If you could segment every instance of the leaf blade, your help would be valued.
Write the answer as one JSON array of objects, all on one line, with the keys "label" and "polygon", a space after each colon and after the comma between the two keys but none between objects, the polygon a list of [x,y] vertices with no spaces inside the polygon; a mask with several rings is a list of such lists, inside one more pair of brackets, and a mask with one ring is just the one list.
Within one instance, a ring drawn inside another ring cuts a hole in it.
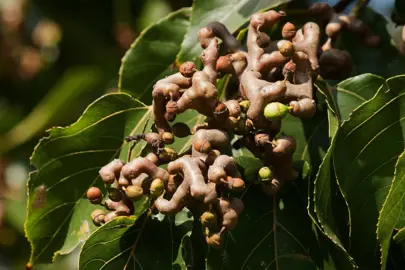
[{"label": "leaf blade", "polygon": [[[66,128],[55,128],[49,131],[49,137],[43,138],[34,150],[31,161],[37,170],[31,174],[28,184],[29,195],[27,205],[28,212],[25,230],[32,247],[30,263],[43,262],[50,262],[55,252],[64,254],[68,253],[76,247],[78,243],[86,239],[94,228],[90,216],[91,211],[98,207],[88,203],[85,197],[86,190],[93,185],[97,186],[103,189],[101,181],[97,181],[99,169],[122,151],[128,150],[128,144],[124,142],[124,138],[131,132],[140,132],[147,123],[146,119],[152,116],[150,108],[131,98],[128,94],[118,93],[104,96],[90,105],[76,123]],[[140,143],[135,147],[138,155],[146,144]]]},{"label": "leaf blade", "polygon": [[[134,97],[148,103],[151,101],[151,97],[150,92],[154,84],[157,80],[174,72],[175,69],[171,67],[175,60],[176,56],[180,49],[180,46],[189,24],[189,15],[192,9],[188,8],[183,8],[170,14],[151,26],[144,30],[131,46],[131,47],[126,53],[122,60],[122,64],[119,73],[119,81],[118,86],[120,91],[128,93]],[[159,36],[159,40],[155,39]]]}]

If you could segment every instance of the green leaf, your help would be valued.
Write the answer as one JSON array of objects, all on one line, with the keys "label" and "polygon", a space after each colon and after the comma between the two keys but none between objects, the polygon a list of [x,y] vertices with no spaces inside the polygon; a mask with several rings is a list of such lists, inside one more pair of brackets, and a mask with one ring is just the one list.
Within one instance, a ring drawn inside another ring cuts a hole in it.
[{"label": "green leaf", "polygon": [[404,197],[405,191],[405,156],[403,152],[397,162],[396,167],[395,174],[390,190],[380,213],[379,220],[377,226],[377,235],[381,248],[381,263],[382,269],[386,269],[386,266],[391,239],[394,229],[399,229],[405,226],[405,201]]},{"label": "green leaf", "polygon": [[167,216],[163,216],[162,220],[156,216],[151,218],[146,213],[138,219],[131,217],[119,217],[106,224],[93,233],[84,245],[80,255],[79,270],[107,269],[173,269],[173,264],[180,265],[181,269],[185,269],[186,264],[180,255],[182,250],[182,240],[191,234],[193,219],[190,211],[185,209],[176,215],[174,220]]},{"label": "green leaf", "polygon": [[328,106],[337,118],[340,124],[344,121],[348,119],[352,111],[371,98],[372,98],[383,85],[385,81],[383,78],[372,74],[364,74],[350,78],[340,83],[335,87],[329,86],[325,81],[317,80],[316,84],[317,88],[326,98]]},{"label": "green leaf", "polygon": [[[97,100],[89,106],[77,122],[65,128],[54,128],[49,131],[49,137],[42,139],[35,149],[30,161],[38,169],[31,174],[28,184],[29,195],[27,207],[28,211],[25,227],[26,233],[32,247],[30,263],[49,263],[56,252],[63,254],[71,252],[80,242],[86,240],[94,229],[89,213],[97,207],[88,203],[85,197],[86,190],[93,185],[104,188],[98,174],[99,169],[112,159],[119,157],[126,160],[129,144],[124,141],[125,137],[129,135],[142,132],[144,128],[148,131],[152,121],[148,121],[151,117],[151,109],[124,93],[108,94]],[[140,154],[146,143],[141,142],[135,146],[133,157]]]},{"label": "green leaf", "polygon": [[60,116],[69,112],[71,103],[76,103],[87,94],[89,94],[100,81],[102,76],[100,70],[95,68],[83,67],[75,67],[67,70],[61,77],[53,88],[49,90],[49,92],[35,107],[30,114],[25,117],[8,132],[0,135],[0,154],[7,152],[24,143],[31,139],[50,125],[60,119]]},{"label": "green leaf", "polygon": [[355,263],[348,252],[342,240],[346,240],[346,235],[341,235],[341,226],[346,227],[348,214],[348,210],[339,188],[337,184],[333,166],[332,155],[335,144],[335,140],[333,140],[321,164],[315,179],[314,186],[314,195],[313,200],[315,213],[323,232],[337,247],[346,258],[351,268],[354,268]]},{"label": "green leaf", "polygon": [[210,249],[207,258],[208,269],[316,269],[335,269],[322,267],[329,256],[325,246],[323,250],[318,248],[318,243],[312,230],[311,222],[306,212],[306,191],[302,194],[301,190],[306,190],[305,183],[299,178],[296,184],[285,186],[281,195],[277,199],[265,196],[258,187],[252,185],[242,198],[245,208],[235,229],[226,234],[222,249],[218,250]]},{"label": "green leaf", "polygon": [[372,73],[385,78],[405,73],[405,69],[404,62],[405,58],[391,42],[391,37],[388,32],[386,27],[387,23],[386,19],[380,14],[368,8],[360,10],[359,18],[363,20],[372,30],[374,34],[380,37],[381,41],[379,45],[374,47],[363,45],[355,34],[345,30],[342,34],[341,43],[342,47],[350,53],[353,59],[355,74],[357,75],[365,73]]},{"label": "green leaf", "polygon": [[403,124],[405,108],[404,88],[405,76],[398,76],[388,80],[387,85],[379,90],[375,97],[362,105],[352,113],[349,120],[343,123],[336,135],[336,142],[333,155],[333,160],[338,182],[349,208],[350,234],[350,245],[349,252],[361,269],[378,269],[380,256],[376,236],[376,227],[379,213],[386,198],[393,178],[395,164],[398,157],[404,149],[404,131]]},{"label": "green leaf", "polygon": [[232,33],[242,26],[253,14],[263,9],[277,6],[291,1],[289,0],[195,0],[192,9],[190,26],[181,46],[180,52],[176,60],[181,63],[187,61],[195,61],[200,54],[202,50],[197,40],[197,32],[209,23],[213,21],[218,21],[226,25],[231,33]]},{"label": "green leaf", "polygon": [[403,252],[405,252],[405,228],[401,228],[393,237],[392,239],[394,243],[401,246]]},{"label": "green leaf", "polygon": [[175,70],[172,66],[180,49],[181,43],[189,25],[190,8],[185,8],[172,13],[162,19],[155,24],[145,29],[132,45],[123,58],[119,74],[119,89],[146,103],[150,103],[152,98],[151,94],[152,88],[155,82],[163,77],[175,72]]}]

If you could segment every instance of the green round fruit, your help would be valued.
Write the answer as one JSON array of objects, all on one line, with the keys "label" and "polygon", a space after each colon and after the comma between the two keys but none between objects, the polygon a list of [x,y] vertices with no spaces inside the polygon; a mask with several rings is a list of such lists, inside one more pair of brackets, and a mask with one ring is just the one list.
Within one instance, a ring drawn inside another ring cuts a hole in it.
[{"label": "green round fruit", "polygon": [[264,181],[268,181],[272,179],[273,174],[271,169],[268,167],[262,167],[259,171],[258,173],[260,180]]},{"label": "green round fruit", "polygon": [[268,104],[267,104],[264,110],[264,115],[267,120],[272,121],[280,120],[286,117],[289,112],[289,107],[279,102],[273,102]]}]

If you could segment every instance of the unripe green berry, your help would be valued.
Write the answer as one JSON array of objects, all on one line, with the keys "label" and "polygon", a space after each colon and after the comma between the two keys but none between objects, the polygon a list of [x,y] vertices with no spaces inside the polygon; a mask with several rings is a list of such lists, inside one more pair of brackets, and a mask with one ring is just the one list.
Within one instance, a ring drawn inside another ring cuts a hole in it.
[{"label": "unripe green berry", "polygon": [[205,212],[201,215],[200,219],[202,226],[206,227],[211,229],[216,227],[217,225],[217,215],[211,212]]},{"label": "unripe green berry", "polygon": [[268,181],[272,179],[273,174],[271,169],[268,167],[262,167],[259,171],[258,173],[260,180],[264,181]]},{"label": "unripe green berry", "polygon": [[164,191],[164,183],[161,179],[157,178],[153,180],[150,187],[150,195],[154,198],[156,198],[162,195]]},{"label": "unripe green berry", "polygon": [[103,199],[103,195],[100,189],[96,187],[90,187],[87,191],[86,196],[87,194],[87,199],[88,199],[90,203],[95,204],[99,204],[101,203]]},{"label": "unripe green berry", "polygon": [[142,187],[138,186],[131,185],[126,188],[126,191],[125,191],[128,198],[133,201],[136,201],[142,198],[143,194],[143,190]]},{"label": "unripe green berry", "polygon": [[122,198],[122,194],[120,190],[116,188],[112,188],[114,187],[108,189],[108,195],[109,199],[116,202],[121,200]]},{"label": "unripe green berry", "polygon": [[289,112],[289,107],[279,102],[273,102],[268,104],[267,104],[264,110],[264,115],[267,120],[272,121],[280,120],[286,117]]}]

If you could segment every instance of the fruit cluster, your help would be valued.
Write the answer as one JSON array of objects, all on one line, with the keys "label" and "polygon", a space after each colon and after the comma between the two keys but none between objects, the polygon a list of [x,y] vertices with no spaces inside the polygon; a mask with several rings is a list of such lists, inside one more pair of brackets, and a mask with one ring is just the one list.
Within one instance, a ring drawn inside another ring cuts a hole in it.
[{"label": "fruit cluster", "polygon": [[[238,143],[249,150],[266,165],[258,171],[258,182],[267,195],[274,196],[282,185],[297,179],[298,173],[293,167],[293,155],[296,149],[296,142],[294,138],[281,133],[281,122],[288,114],[302,118],[312,117],[316,112],[313,82],[319,74],[332,75],[341,69],[341,64],[351,66],[351,57],[346,53],[332,48],[333,39],[343,26],[352,29],[358,20],[336,15],[329,6],[316,4],[309,11],[320,16],[323,21],[327,20],[325,45],[321,46],[321,30],[317,23],[308,22],[299,29],[287,21],[282,28],[282,40],[272,41],[267,33],[286,17],[285,13],[272,10],[251,16],[245,47],[220,22],[214,22],[198,31],[198,39],[203,49],[201,56],[203,68],[198,71],[196,63],[186,62],[181,65],[178,72],[158,81],[152,91],[154,121],[157,132],[139,134],[127,137],[127,141],[144,141],[149,145],[150,153],[127,161],[113,160],[99,171],[107,190],[109,199],[104,201],[101,189],[91,187],[87,194],[89,201],[106,207],[110,212],[95,210],[92,215],[95,224],[100,225],[120,215],[131,215],[135,211],[133,202],[145,197],[150,199],[154,209],[163,214],[175,214],[186,206],[199,215],[202,224],[206,229],[206,240],[209,245],[219,247],[224,233],[234,228],[244,207],[243,203],[236,195],[245,189],[245,183],[232,157],[226,155],[234,145],[230,143],[229,134],[238,134]],[[206,117],[206,123],[195,126],[192,130],[182,122],[171,124],[178,115],[190,109],[195,110]],[[176,137],[185,137],[193,135],[191,149],[180,155],[173,149],[167,146],[173,143]],[[226,100],[219,100],[216,80],[230,73],[231,81],[226,90]],[[364,37],[371,46],[377,42],[369,30]],[[332,61],[337,54],[342,61]],[[219,51],[227,51],[226,55],[220,56]],[[167,164],[167,170],[162,168],[162,164]],[[342,58],[343,54],[349,57]]]}]

